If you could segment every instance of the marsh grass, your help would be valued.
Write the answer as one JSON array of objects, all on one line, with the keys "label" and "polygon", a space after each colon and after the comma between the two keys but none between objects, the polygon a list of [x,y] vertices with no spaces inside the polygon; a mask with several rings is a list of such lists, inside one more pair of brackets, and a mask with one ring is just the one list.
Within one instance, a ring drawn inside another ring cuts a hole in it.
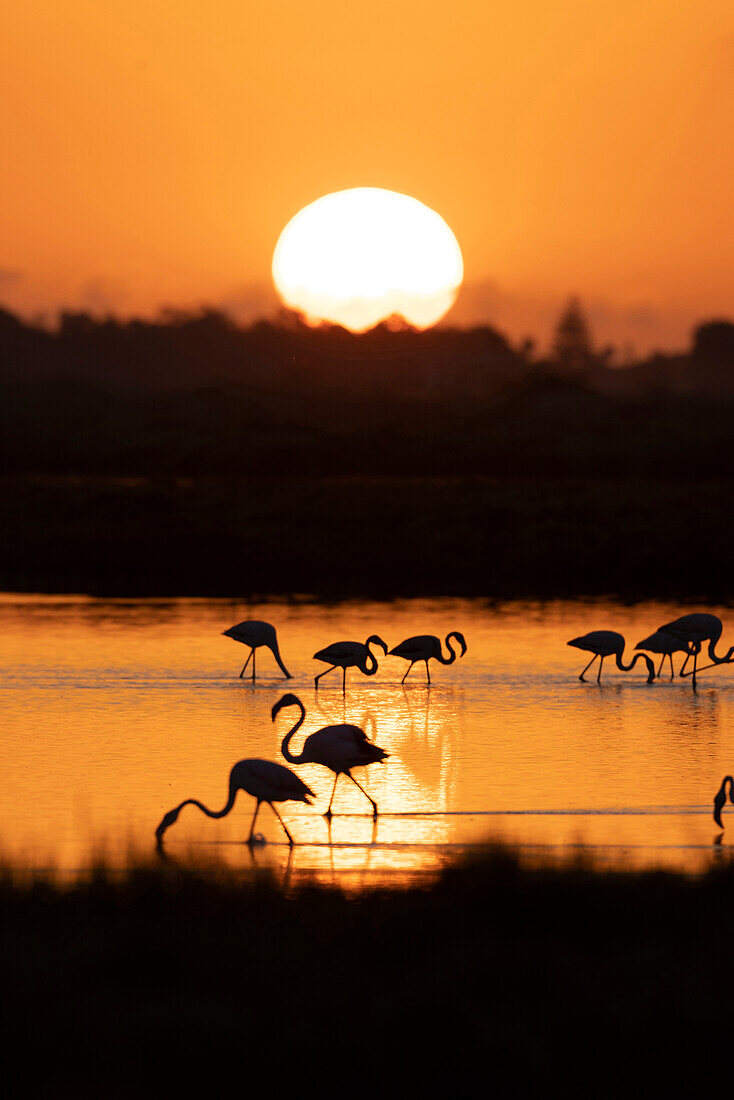
[{"label": "marsh grass", "polygon": [[268,872],[243,880],[225,867],[180,869],[140,861],[120,877],[99,864],[87,879],[66,885],[43,876],[0,875],[2,987],[5,1006],[3,1076],[13,1095],[155,1095],[172,1093],[318,1095],[403,1090],[411,1095],[474,1092],[567,1097],[676,1096],[706,1093],[728,1068],[729,998],[734,966],[734,873],[726,866],[695,879],[668,873],[599,873],[587,857],[571,865],[524,865],[510,852],[499,848],[449,868],[429,888],[377,889],[356,895],[302,881],[285,892]]}]

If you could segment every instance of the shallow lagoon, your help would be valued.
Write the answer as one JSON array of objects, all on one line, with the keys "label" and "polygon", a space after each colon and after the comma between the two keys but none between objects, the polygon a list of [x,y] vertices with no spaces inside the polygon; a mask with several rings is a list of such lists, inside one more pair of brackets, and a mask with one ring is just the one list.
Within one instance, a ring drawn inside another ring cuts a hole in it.
[{"label": "shallow lagoon", "polygon": [[[83,873],[99,854],[122,867],[130,854],[153,851],[153,832],[163,812],[190,796],[218,809],[225,802],[228,770],[241,757],[258,756],[276,760],[294,711],[285,710],[273,726],[269,710],[285,689],[299,694],[307,709],[305,733],[332,722],[355,721],[392,754],[388,762],[355,773],[382,810],[375,827],[356,788],[340,778],[331,830],[321,815],[331,791],[332,774],[313,764],[298,771],[318,795],[313,809],[289,803],[281,809],[298,844],[291,856],[269,807],[262,807],[258,827],[266,842],[251,851],[245,844],[254,802],[242,793],[230,817],[216,822],[188,807],[167,836],[166,853],[178,861],[219,859],[238,867],[271,866],[290,875],[314,874],[349,888],[430,877],[449,859],[495,840],[518,845],[525,856],[574,856],[583,846],[602,867],[661,866],[695,872],[727,856],[727,832],[719,845],[710,802],[723,774],[734,770],[731,724],[734,696],[734,668],[726,667],[702,674],[696,695],[689,680],[646,682],[642,665],[626,675],[605,664],[602,686],[577,681],[586,656],[564,645],[568,639],[594,628],[618,629],[633,643],[682,610],[666,603],[625,606],[610,601],[494,604],[453,600],[321,604],[306,600],[252,605],[213,600],[141,601],[6,595],[0,598],[0,655],[5,672],[2,727],[5,785],[0,814],[1,855],[13,865]],[[315,693],[313,652],[333,640],[381,635],[391,646],[413,633],[445,633],[461,629],[469,645],[467,655],[447,668],[433,664],[430,690],[418,665],[402,687],[405,662],[388,656],[371,679],[350,671],[345,700],[338,672],[326,677]],[[219,632],[243,618],[263,618],[278,624],[282,655],[294,678],[284,682],[269,654],[258,651],[258,683],[237,679],[248,651]],[[731,645],[725,609],[723,644]]]}]

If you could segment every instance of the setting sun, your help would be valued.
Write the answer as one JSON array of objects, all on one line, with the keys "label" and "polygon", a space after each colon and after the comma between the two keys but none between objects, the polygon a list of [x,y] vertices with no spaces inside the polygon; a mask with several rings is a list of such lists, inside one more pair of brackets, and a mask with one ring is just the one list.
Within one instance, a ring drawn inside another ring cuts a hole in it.
[{"label": "setting sun", "polygon": [[416,328],[425,329],[437,323],[453,304],[463,278],[463,262],[458,242],[446,222],[434,211],[408,195],[376,188],[357,188],[326,195],[302,209],[284,228],[274,252],[272,269],[275,286],[287,307],[301,312],[309,323],[332,322],[359,333],[396,314]]}]

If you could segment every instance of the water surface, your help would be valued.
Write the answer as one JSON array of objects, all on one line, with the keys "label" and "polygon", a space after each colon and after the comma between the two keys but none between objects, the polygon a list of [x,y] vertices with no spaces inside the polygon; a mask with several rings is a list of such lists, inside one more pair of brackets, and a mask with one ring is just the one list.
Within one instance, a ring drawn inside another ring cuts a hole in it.
[{"label": "water surface", "polygon": [[[567,639],[591,629],[615,629],[634,643],[682,610],[671,605],[643,604],[628,608],[612,602],[491,605],[455,600],[321,604],[306,601],[255,605],[208,600],[130,601],[6,595],[0,598],[0,657],[4,671],[2,726],[5,783],[0,811],[1,854],[13,864],[82,872],[100,852],[121,867],[131,850],[149,852],[161,814],[189,796],[216,808],[225,804],[229,767],[244,756],[280,759],[280,741],[296,717],[285,709],[274,726],[269,711],[284,689],[299,694],[307,709],[305,733],[332,722],[354,721],[391,754],[389,762],[355,772],[382,812],[375,827],[364,799],[343,777],[339,782],[331,831],[323,817],[334,777],[318,765],[304,765],[298,772],[318,795],[314,809],[290,803],[281,809],[298,845],[291,857],[273,813],[263,806],[257,827],[266,843],[252,851],[241,842],[249,833],[253,801],[242,794],[229,818],[214,821],[188,807],[167,835],[166,852],[175,860],[216,858],[243,868],[261,864],[353,885],[429,877],[448,860],[497,839],[517,845],[526,856],[574,854],[584,845],[603,866],[667,866],[694,872],[727,855],[727,836],[719,846],[710,803],[723,774],[734,771],[731,731],[734,668],[703,673],[696,695],[687,679],[646,684],[643,668],[624,675],[606,663],[602,685],[578,683],[585,655],[566,646]],[[418,665],[402,687],[405,662],[388,656],[371,679],[350,671],[345,699],[338,672],[325,678],[315,693],[313,652],[332,641],[379,634],[392,646],[413,633],[445,634],[455,628],[466,634],[467,656],[446,667],[433,664],[430,690]],[[258,651],[258,683],[237,679],[248,650],[220,634],[222,629],[244,618],[264,618],[278,625],[281,650],[294,679],[284,682],[266,651]]]}]

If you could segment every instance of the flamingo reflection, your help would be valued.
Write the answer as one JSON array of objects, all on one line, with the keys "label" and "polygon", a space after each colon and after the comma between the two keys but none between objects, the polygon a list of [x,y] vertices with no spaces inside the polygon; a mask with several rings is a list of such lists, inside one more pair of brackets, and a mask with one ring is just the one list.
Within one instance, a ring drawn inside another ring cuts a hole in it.
[{"label": "flamingo reflection", "polygon": [[378,808],[375,802],[351,774],[351,768],[384,761],[390,754],[368,740],[367,736],[361,728],[351,724],[343,724],[327,726],[309,735],[305,740],[300,755],[294,756],[289,749],[291,739],[304,722],[306,714],[304,706],[297,696],[287,693],[273,706],[271,717],[274,722],[283,707],[296,706],[300,712],[299,718],[283,740],[281,750],[286,760],[291,764],[316,763],[326,767],[336,775],[328,807],[324,815],[328,820],[332,815],[331,808],[339,776],[343,774],[352,781],[372,805],[374,818],[378,816]]}]

